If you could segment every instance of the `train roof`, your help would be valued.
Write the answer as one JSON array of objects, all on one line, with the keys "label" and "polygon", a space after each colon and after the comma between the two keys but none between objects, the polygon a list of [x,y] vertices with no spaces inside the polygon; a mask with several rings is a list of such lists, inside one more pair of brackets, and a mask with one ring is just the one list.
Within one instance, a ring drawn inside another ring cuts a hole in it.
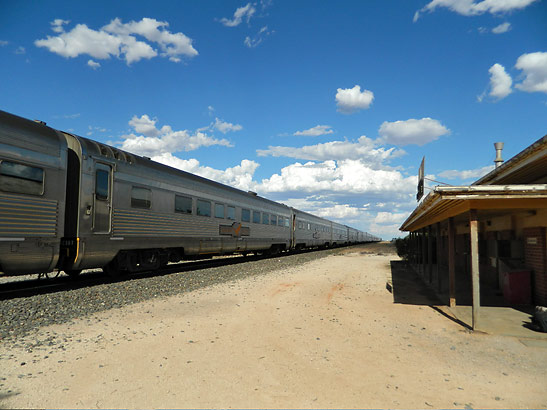
[{"label": "train roof", "polygon": [[287,205],[262,197],[255,193],[250,191],[244,191],[197,175],[174,167],[157,162],[148,157],[136,155],[96,141],[73,134],[69,134],[78,139],[86,148],[88,154],[104,158],[111,161],[121,162],[133,167],[143,167],[161,173],[165,173],[177,177],[183,177],[188,180],[207,185],[213,188],[224,190],[240,196],[249,196],[258,200],[272,205],[285,207],[289,209]]},{"label": "train roof", "polygon": [[43,121],[34,121],[5,112],[0,110],[0,130],[3,136],[11,137],[10,144],[23,148],[38,152],[44,153],[49,155],[60,156],[60,150],[62,145],[66,145],[63,139],[56,130],[48,126]]}]

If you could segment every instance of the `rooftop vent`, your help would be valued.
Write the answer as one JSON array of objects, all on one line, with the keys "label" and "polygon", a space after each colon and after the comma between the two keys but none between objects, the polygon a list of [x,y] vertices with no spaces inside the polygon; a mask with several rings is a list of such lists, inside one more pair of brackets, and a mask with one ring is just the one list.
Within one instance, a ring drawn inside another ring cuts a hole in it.
[{"label": "rooftop vent", "polygon": [[496,152],[496,157],[494,161],[496,169],[497,168],[505,161],[502,158],[501,154],[504,146],[504,143],[502,142],[496,142],[494,144]]}]

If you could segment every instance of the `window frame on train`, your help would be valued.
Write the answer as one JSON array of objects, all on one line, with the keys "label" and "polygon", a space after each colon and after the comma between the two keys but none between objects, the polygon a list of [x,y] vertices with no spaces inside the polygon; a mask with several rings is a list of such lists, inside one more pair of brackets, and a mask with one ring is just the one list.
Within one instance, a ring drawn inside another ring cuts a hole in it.
[{"label": "window frame on train", "polygon": [[110,191],[110,171],[103,169],[96,169],[95,174],[95,196],[96,200],[105,201],[109,201]]},{"label": "window frame on train", "polygon": [[224,219],[225,217],[225,205],[220,203],[215,203],[214,208],[214,217],[218,219]]},{"label": "window frame on train", "polygon": [[[135,208],[144,209],[151,209],[152,193],[151,189],[143,187],[136,186],[132,186],[131,195],[131,207]],[[140,198],[135,195],[137,192],[144,193],[146,192],[145,198]]]},{"label": "window frame on train", "polygon": [[[204,217],[211,217],[212,215],[212,205],[211,201],[203,199],[197,199],[196,202],[196,215]],[[204,213],[203,213],[206,209],[207,211],[208,212]],[[205,206],[205,209],[203,209],[203,206]]]},{"label": "window frame on train", "polygon": [[252,213],[252,222],[258,224],[262,223],[261,222],[261,212],[259,211],[253,210]]},{"label": "window frame on train", "polygon": [[[43,168],[30,165],[14,161],[6,160],[0,160],[0,191],[40,196],[44,195],[45,187],[45,178],[46,170]],[[26,170],[32,172],[37,172],[40,177],[30,175],[24,176],[22,173],[16,174],[7,170],[2,171],[3,166],[8,164],[15,166],[22,167]]]},{"label": "window frame on train", "polygon": [[226,210],[226,218],[230,220],[235,220],[236,218],[236,208],[233,206],[227,205]]},{"label": "window frame on train", "polygon": [[175,212],[185,214],[190,214],[190,216],[193,212],[193,198],[191,197],[186,196],[182,195],[175,195]]},{"label": "window frame on train", "polygon": [[251,218],[251,212],[249,209],[243,208],[241,210],[241,221],[244,222],[250,222]]}]

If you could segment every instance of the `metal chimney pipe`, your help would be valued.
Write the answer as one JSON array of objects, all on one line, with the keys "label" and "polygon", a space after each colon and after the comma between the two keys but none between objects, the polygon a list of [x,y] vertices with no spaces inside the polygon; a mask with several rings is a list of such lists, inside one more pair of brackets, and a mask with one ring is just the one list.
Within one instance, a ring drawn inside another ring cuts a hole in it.
[{"label": "metal chimney pipe", "polygon": [[504,161],[502,158],[501,153],[503,149],[504,145],[504,143],[502,142],[496,142],[494,144],[496,152],[496,157],[494,161],[495,163],[495,167],[498,168]]}]

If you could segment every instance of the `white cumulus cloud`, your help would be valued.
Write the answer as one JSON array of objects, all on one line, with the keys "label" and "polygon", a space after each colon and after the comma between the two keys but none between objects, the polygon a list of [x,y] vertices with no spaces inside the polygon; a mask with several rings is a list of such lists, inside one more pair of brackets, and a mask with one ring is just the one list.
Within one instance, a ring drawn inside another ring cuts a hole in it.
[{"label": "white cumulus cloud", "polygon": [[361,136],[357,141],[332,141],[325,143],[300,147],[272,146],[265,150],[257,150],[257,155],[262,156],[287,157],[291,158],[316,161],[335,160],[343,160],[347,159],[362,160],[379,168],[384,162],[403,154],[403,151],[398,151],[393,148],[388,149],[381,147],[377,147],[376,142],[365,136]]},{"label": "white cumulus cloud", "polygon": [[525,78],[522,82],[515,85],[515,87],[523,91],[530,92],[540,92],[547,93],[547,52],[533,52],[535,53],[524,54],[519,57],[515,66],[518,69],[522,70]]},{"label": "white cumulus cloud", "polygon": [[492,33],[496,34],[500,34],[505,33],[511,30],[511,25],[508,21],[497,26],[492,29]]},{"label": "white cumulus cloud", "polygon": [[420,119],[410,119],[405,121],[383,122],[379,129],[380,140],[390,144],[402,146],[412,144],[423,145],[438,139],[438,137],[450,133],[450,130],[443,125],[437,120],[428,117]]},{"label": "white cumulus cloud", "polygon": [[311,128],[303,131],[297,131],[292,135],[299,136],[319,136],[333,133],[332,127],[327,125],[318,125],[316,126]]},{"label": "white cumulus cloud", "polygon": [[224,26],[231,27],[235,27],[239,25],[245,18],[248,23],[257,10],[250,2],[244,6],[237,8],[234,14],[232,19],[224,18],[220,19],[220,21]]},{"label": "white cumulus cloud", "polygon": [[[181,57],[193,57],[199,54],[192,45],[192,40],[182,33],[172,33],[167,30],[168,23],[149,18],[144,18],[139,22],[132,21],[125,24],[117,17],[107,25],[98,30],[91,29],[86,24],[77,24],[71,31],[65,31],[64,26],[69,22],[58,18],[51,23],[53,31],[59,35],[37,40],[33,43],[38,47],[43,47],[52,52],[67,58],[74,58],[80,55],[88,55],[96,59],[108,59],[112,57],[123,58],[128,65],[143,59],[150,59],[159,55],[175,62],[181,61]],[[153,47],[159,47],[159,51]]]},{"label": "white cumulus cloud", "polygon": [[187,160],[176,157],[170,153],[165,152],[161,154],[153,156],[151,159],[160,163],[192,173],[245,191],[255,189],[256,184],[253,180],[253,176],[259,164],[254,161],[243,159],[239,165],[222,170],[215,169],[210,167],[200,165],[198,159],[191,159]]},{"label": "white cumulus cloud", "polygon": [[90,59],[89,61],[88,59],[87,65],[94,69],[98,69],[97,68],[101,67],[100,63],[93,61],[95,60]]},{"label": "white cumulus cloud", "polygon": [[280,174],[275,174],[263,181],[257,189],[262,192],[282,192],[317,193],[324,192],[362,194],[368,193],[398,195],[403,195],[415,192],[416,176],[404,177],[398,170],[378,170],[360,160],[348,160],[336,161],[330,160],[322,162],[295,163],[281,169]]},{"label": "white cumulus cloud", "polygon": [[244,43],[248,48],[254,48],[258,46],[263,41],[265,37],[273,33],[271,32],[273,31],[269,31],[267,26],[263,26],[254,37],[246,36]]},{"label": "white cumulus cloud", "polygon": [[498,99],[502,99],[509,95],[512,91],[512,81],[511,77],[507,73],[502,65],[496,63],[489,69],[490,77],[490,91],[489,95],[494,98]]},{"label": "white cumulus cloud", "polygon": [[215,122],[211,126],[224,134],[228,132],[233,132],[242,130],[243,128],[242,126],[238,124],[234,124],[220,120],[219,118],[215,118]]},{"label": "white cumulus cloud", "polygon": [[158,129],[155,124],[157,120],[151,120],[147,114],[140,117],[135,116],[129,121],[129,125],[138,133],[143,135],[130,134],[122,136],[121,148],[127,151],[140,155],[151,157],[155,157],[163,154],[170,153],[196,150],[201,147],[206,147],[216,145],[231,147],[231,144],[225,139],[217,139],[199,131],[192,133],[187,130],[173,131],[170,125],[165,125]]},{"label": "white cumulus cloud", "polygon": [[50,23],[52,27],[51,26],[52,30],[53,31],[57,33],[62,33],[64,30],[63,26],[71,22],[69,20],[57,19],[56,19]]},{"label": "white cumulus cloud", "polygon": [[495,14],[511,12],[516,10],[524,8],[539,0],[485,0],[481,1],[469,0],[432,0],[432,1],[415,13],[413,21],[416,22],[424,12],[431,12],[440,7],[448,8],[450,10],[464,16],[471,16],[480,15],[486,13]]},{"label": "white cumulus cloud", "polygon": [[346,114],[350,114],[363,109],[368,109],[372,103],[374,98],[373,92],[365,89],[361,92],[361,88],[358,84],[352,88],[346,89],[338,88],[335,97],[339,112]]},{"label": "white cumulus cloud", "polygon": [[388,224],[396,224],[400,226],[404,221],[408,215],[407,213],[380,212],[379,211],[374,219],[374,223],[383,225]]},{"label": "white cumulus cloud", "polygon": [[451,180],[459,180],[463,181],[473,179],[478,179],[490,172],[494,169],[494,165],[489,165],[487,166],[470,170],[446,170],[439,173],[438,176],[441,178]]}]

